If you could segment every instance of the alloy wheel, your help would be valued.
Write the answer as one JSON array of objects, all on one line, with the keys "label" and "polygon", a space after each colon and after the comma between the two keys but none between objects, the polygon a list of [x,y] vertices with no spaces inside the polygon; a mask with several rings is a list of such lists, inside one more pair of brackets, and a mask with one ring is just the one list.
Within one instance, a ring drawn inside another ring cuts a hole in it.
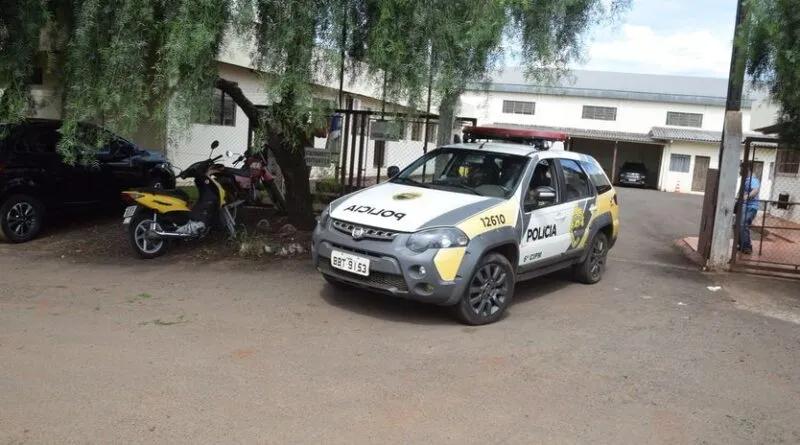
[{"label": "alloy wheel", "polygon": [[134,230],[134,237],[137,247],[143,252],[147,254],[154,254],[161,249],[165,241],[162,239],[153,239],[150,235],[150,230],[161,230],[161,226],[157,223],[148,219],[144,219],[138,223]]},{"label": "alloy wheel", "polygon": [[593,279],[597,279],[602,273],[605,266],[606,258],[606,245],[603,239],[597,238],[593,244],[590,256],[590,274]]},{"label": "alloy wheel", "polygon": [[506,300],[508,292],[508,279],[507,274],[501,265],[494,263],[490,263],[483,266],[474,276],[470,284],[469,293],[469,302],[470,306],[475,313],[482,317],[488,317],[496,313],[501,310]]},{"label": "alloy wheel", "polygon": [[18,202],[11,207],[6,216],[8,228],[15,235],[19,237],[24,237],[30,234],[37,222],[36,210],[29,202]]}]

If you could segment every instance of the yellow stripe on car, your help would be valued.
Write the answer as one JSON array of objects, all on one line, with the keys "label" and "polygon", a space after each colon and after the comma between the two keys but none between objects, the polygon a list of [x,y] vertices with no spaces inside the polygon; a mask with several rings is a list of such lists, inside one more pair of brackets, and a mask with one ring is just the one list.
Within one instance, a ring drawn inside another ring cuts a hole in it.
[{"label": "yellow stripe on car", "polygon": [[508,200],[490,208],[475,214],[455,225],[466,234],[471,239],[481,234],[506,226],[513,227],[516,225],[519,208],[514,200]]},{"label": "yellow stripe on car", "polygon": [[436,254],[434,258],[434,264],[442,280],[449,281],[453,281],[455,278],[460,265],[466,251],[466,247],[457,247],[455,248],[448,248],[440,249]]}]

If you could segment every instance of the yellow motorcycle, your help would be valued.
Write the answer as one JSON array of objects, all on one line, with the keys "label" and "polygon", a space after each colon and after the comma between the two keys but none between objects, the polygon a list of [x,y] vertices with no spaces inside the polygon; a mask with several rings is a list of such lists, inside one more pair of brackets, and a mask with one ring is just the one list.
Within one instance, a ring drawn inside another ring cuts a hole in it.
[{"label": "yellow motorcycle", "polygon": [[207,159],[193,163],[177,176],[181,179],[192,178],[198,191],[198,200],[190,207],[190,195],[179,189],[170,190],[161,188],[139,188],[122,192],[123,199],[132,204],[126,208],[123,217],[123,222],[129,243],[137,255],[145,259],[151,259],[162,255],[166,250],[170,241],[179,240],[188,241],[204,237],[213,229],[219,229],[227,232],[230,238],[236,236],[235,220],[236,210],[243,201],[228,202],[228,197],[225,190],[215,177],[226,167],[216,163],[223,155],[212,158],[213,151],[219,146],[218,140],[211,143],[211,153]]}]

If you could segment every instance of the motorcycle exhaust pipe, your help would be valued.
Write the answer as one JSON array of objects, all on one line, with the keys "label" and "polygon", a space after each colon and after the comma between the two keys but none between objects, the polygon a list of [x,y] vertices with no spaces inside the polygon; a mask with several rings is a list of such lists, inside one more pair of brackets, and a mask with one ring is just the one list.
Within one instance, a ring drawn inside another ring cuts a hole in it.
[{"label": "motorcycle exhaust pipe", "polygon": [[155,230],[151,230],[148,234],[152,237],[164,239],[186,239],[194,237],[194,234],[189,234],[159,231]]}]

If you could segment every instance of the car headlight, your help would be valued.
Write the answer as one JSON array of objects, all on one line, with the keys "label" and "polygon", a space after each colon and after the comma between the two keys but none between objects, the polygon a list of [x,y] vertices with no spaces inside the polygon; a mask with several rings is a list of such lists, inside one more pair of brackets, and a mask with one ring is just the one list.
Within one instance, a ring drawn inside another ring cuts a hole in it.
[{"label": "car headlight", "polygon": [[469,239],[464,232],[456,228],[438,228],[426,230],[414,233],[408,239],[406,245],[410,250],[420,253],[430,249],[457,247],[462,247],[468,245]]},{"label": "car headlight", "polygon": [[317,219],[317,221],[320,226],[324,228],[326,226],[329,219],[330,211],[330,206],[326,206],[320,216]]}]

